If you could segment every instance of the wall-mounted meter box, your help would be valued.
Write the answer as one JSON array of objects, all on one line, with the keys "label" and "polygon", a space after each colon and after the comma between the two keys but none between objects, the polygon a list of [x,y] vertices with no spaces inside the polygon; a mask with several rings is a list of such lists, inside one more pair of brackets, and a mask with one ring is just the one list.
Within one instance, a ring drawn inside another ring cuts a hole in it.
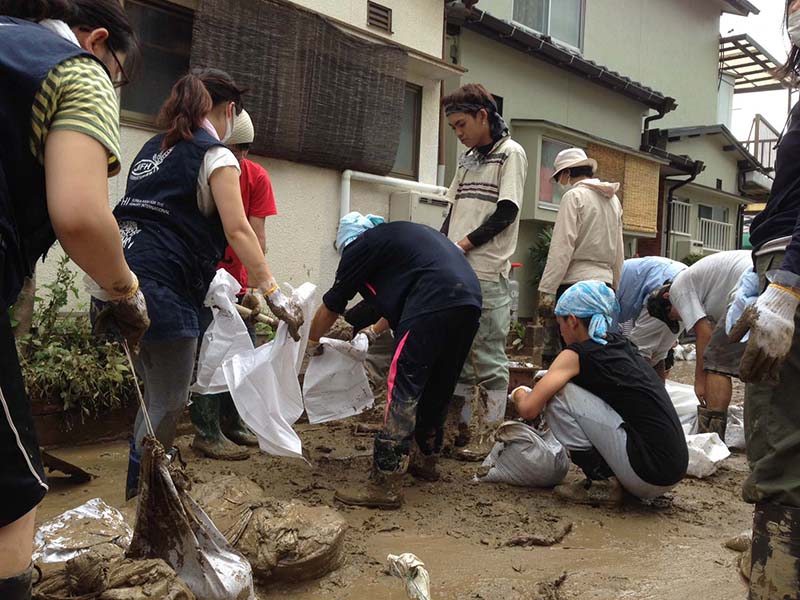
[{"label": "wall-mounted meter box", "polygon": [[427,225],[439,231],[450,210],[451,203],[443,196],[415,191],[403,191],[390,194],[389,221],[396,221],[404,220]]}]

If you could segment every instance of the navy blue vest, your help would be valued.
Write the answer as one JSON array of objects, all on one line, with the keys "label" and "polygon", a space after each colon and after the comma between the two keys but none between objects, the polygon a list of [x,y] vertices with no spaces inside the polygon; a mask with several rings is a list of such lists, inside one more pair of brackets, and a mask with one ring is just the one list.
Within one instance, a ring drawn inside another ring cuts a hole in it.
[{"label": "navy blue vest", "polygon": [[13,303],[18,295],[24,277],[31,273],[36,262],[55,241],[46,206],[44,170],[30,150],[32,104],[34,98],[47,74],[58,64],[79,55],[93,56],[41,26],[28,21],[0,16],[0,141],[0,251],[0,310]]},{"label": "navy blue vest", "polygon": [[191,141],[180,141],[170,148],[162,149],[163,134],[156,135],[144,145],[134,161],[128,176],[126,194],[113,211],[120,227],[126,259],[132,270],[141,278],[148,278],[168,287],[200,309],[226,245],[226,241],[221,221],[217,213],[210,217],[203,216],[197,205],[198,175],[206,152],[211,148],[224,145],[203,129],[195,130]]}]

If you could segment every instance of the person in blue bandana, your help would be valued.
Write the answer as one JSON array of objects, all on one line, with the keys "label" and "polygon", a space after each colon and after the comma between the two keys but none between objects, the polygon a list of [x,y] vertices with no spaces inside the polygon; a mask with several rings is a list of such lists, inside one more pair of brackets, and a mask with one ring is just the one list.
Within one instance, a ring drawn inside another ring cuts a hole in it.
[{"label": "person in blue bandana", "polygon": [[531,389],[520,385],[510,395],[520,416],[529,420],[543,414],[553,434],[570,453],[571,460],[586,474],[586,481],[558,485],[554,492],[563,499],[589,504],[619,504],[623,499],[625,491],[639,498],[654,498],[674,487],[685,475],[688,464],[688,450],[677,414],[660,378],[627,338],[609,331],[619,307],[613,290],[601,281],[582,281],[569,287],[558,301],[554,311],[566,347],[558,355],[545,376]]}]

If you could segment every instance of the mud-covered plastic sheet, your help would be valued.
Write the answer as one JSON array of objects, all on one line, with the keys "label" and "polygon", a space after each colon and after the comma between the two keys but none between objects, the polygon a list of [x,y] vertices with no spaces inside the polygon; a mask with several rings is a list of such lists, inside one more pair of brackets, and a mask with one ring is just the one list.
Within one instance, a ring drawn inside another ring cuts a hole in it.
[{"label": "mud-covered plastic sheet", "polygon": [[310,423],[314,424],[347,418],[356,415],[373,406],[375,398],[370,387],[365,367],[369,346],[368,338],[363,334],[359,334],[351,341],[323,337],[319,340],[324,350],[320,355],[312,357],[306,369],[303,386],[303,394],[306,412]]},{"label": "mud-covered plastic sheet", "polygon": [[292,426],[304,411],[302,392],[298,378],[307,344],[311,318],[318,302],[315,285],[307,282],[291,292],[293,299],[301,308],[305,323],[300,327],[301,339],[297,343],[289,336],[287,323],[279,323],[274,340],[255,349],[235,354],[223,362],[223,370],[227,385],[240,416],[258,438],[261,450],[277,456],[302,457],[302,443]]}]

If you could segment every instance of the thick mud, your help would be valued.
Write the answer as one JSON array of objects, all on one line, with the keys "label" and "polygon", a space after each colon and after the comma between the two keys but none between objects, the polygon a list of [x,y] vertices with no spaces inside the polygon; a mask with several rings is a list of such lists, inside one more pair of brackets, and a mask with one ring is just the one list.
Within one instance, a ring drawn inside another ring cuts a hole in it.
[{"label": "thick mud", "polygon": [[[407,598],[402,582],[387,573],[386,555],[413,551],[428,567],[433,598],[437,600],[538,600],[681,600],[697,598],[726,600],[744,598],[747,590],[737,568],[738,553],[724,547],[724,542],[750,527],[752,508],[740,499],[740,488],[748,470],[743,454],[733,454],[712,477],[704,480],[687,479],[655,507],[632,502],[616,510],[564,504],[547,489],[526,489],[473,481],[478,465],[442,459],[443,480],[431,483],[406,479],[404,508],[388,512],[349,508],[333,502],[335,487],[365,480],[370,464],[372,437],[355,432],[358,422],[378,422],[383,415],[379,405],[368,414],[342,422],[323,425],[300,424],[296,427],[313,463],[273,457],[253,451],[248,461],[226,463],[199,457],[190,448],[191,435],[177,439],[190,476],[197,484],[212,482],[220,476],[233,473],[254,479],[270,495],[281,500],[331,506],[339,510],[351,528],[346,533],[344,566],[319,580],[294,584],[278,582],[258,587],[259,598],[368,600],[373,599],[400,600]],[[58,455],[97,475],[91,482],[74,486],[52,477],[51,490],[37,514],[41,522],[98,495],[113,506],[124,507],[124,486],[127,463],[126,442],[57,450]],[[690,384],[694,363],[678,363],[671,377]],[[737,386],[734,401],[741,402],[741,387]]]}]

